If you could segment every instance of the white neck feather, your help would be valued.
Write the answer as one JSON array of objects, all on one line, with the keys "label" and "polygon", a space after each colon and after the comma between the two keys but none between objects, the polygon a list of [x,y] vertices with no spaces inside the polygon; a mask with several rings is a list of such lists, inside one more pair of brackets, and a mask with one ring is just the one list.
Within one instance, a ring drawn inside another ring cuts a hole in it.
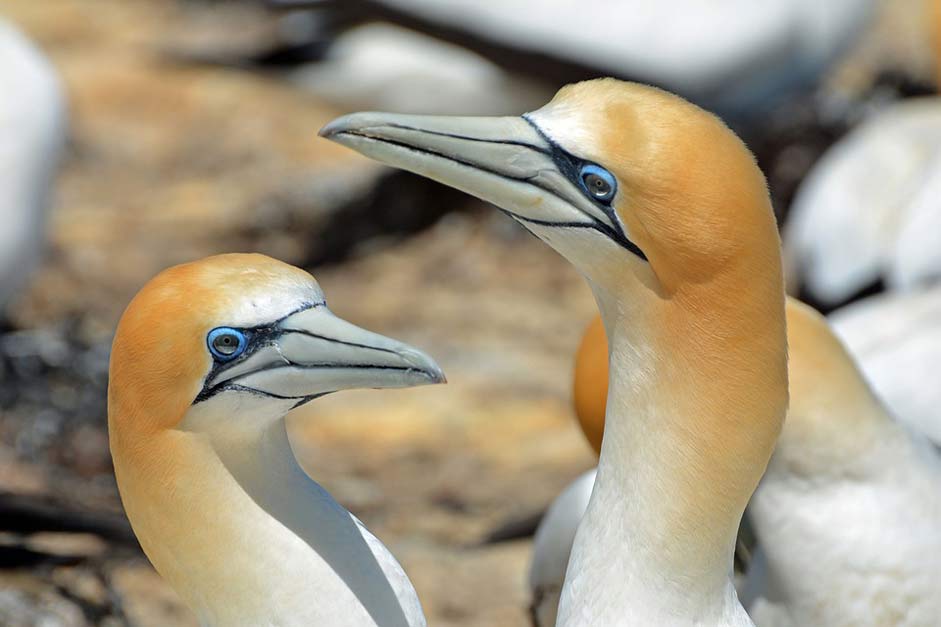
[{"label": "white neck feather", "polygon": [[[299,466],[289,443],[284,418],[209,432],[171,432],[177,454],[182,451],[169,489],[154,488],[152,479],[122,472],[122,496],[138,537],[155,566],[194,608],[203,624],[341,625],[345,626],[390,625],[401,627],[424,624],[414,589],[390,553]],[[184,422],[184,427],[198,425],[202,417]]]},{"label": "white neck feather", "polygon": [[[639,336],[625,337],[624,329],[630,327],[619,319],[625,314],[599,299],[610,340],[610,377],[605,430],[597,476],[589,506],[577,532],[562,593],[557,625],[752,625],[738,600],[731,578],[736,524],[724,533],[706,533],[702,535],[721,538],[716,542],[702,542],[701,521],[684,519],[682,497],[669,477],[669,467],[687,462],[672,436],[662,427],[676,417],[669,414],[675,410],[646,395],[650,380],[663,374],[656,371],[658,361]],[[722,486],[701,485],[702,490],[718,489]]]}]

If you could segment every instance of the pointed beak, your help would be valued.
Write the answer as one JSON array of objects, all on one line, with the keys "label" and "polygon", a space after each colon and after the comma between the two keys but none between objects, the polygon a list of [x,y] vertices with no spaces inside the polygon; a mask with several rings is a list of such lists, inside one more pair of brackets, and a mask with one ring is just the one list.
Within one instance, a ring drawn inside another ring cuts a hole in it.
[{"label": "pointed beak", "polygon": [[336,119],[321,130],[320,135],[386,164],[413,172],[453,187],[492,203],[525,225],[536,225],[599,230],[626,247],[629,242],[620,220],[610,206],[603,206],[589,199],[579,185],[579,170],[584,161],[561,148],[526,117],[475,117],[419,116],[378,113],[356,113]]},{"label": "pointed beak", "polygon": [[441,383],[446,381],[443,372],[430,356],[406,344],[366,330],[338,318],[322,304],[290,315],[271,327],[259,330],[249,350],[242,357],[210,374],[200,400],[225,390],[241,390],[280,399],[297,399],[299,404],[334,391],[359,388],[398,388]]}]

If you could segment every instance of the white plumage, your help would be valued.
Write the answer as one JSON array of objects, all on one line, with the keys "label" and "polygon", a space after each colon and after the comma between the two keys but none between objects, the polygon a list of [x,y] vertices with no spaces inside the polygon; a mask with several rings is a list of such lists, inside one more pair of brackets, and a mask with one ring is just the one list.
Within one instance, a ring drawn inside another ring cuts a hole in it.
[{"label": "white plumage", "polygon": [[540,523],[535,535],[528,581],[532,600],[531,611],[534,622],[541,627],[555,625],[559,601],[569,558],[576,531],[589,502],[597,471],[593,469],[579,476],[553,501]]},{"label": "white plumage", "polygon": [[43,55],[22,33],[9,23],[0,18],[0,83],[3,95],[0,99],[0,238],[0,312],[16,291],[22,286],[41,255],[46,209],[50,199],[52,184],[64,143],[66,128],[66,104],[60,83],[54,69]]},{"label": "white plumage", "polygon": [[941,276],[941,98],[922,98],[905,101],[871,117],[829,150],[803,183],[794,202],[792,213],[784,233],[784,249],[792,280],[804,284],[814,298],[829,305],[836,305],[881,279],[892,290],[909,289],[930,283]]},{"label": "white plumage", "polygon": [[941,377],[937,369],[941,356],[941,285],[924,291],[907,294],[883,294],[854,303],[831,314],[830,319],[834,330],[857,360],[862,371],[878,396],[884,401],[893,416],[941,446]]}]

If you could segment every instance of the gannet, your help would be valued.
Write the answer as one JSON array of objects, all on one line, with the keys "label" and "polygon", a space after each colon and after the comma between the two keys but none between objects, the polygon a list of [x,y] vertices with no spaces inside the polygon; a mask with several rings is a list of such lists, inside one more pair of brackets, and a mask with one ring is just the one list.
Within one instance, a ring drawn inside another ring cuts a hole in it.
[{"label": "gannet", "polygon": [[192,608],[203,625],[276,625],[411,626],[426,625],[418,599],[406,574],[383,544],[302,470],[291,449],[284,418],[292,409],[330,392],[353,388],[396,388],[443,382],[442,372],[429,356],[404,344],[353,326],[330,313],[318,283],[304,271],[261,255],[221,255],[167,269],[146,284],[129,305],[118,325],[111,356],[108,409],[111,451],[122,502],[143,549],[154,566]]},{"label": "gannet", "polygon": [[42,247],[46,208],[49,202],[52,183],[65,142],[66,124],[66,106],[61,84],[53,67],[38,49],[14,26],[0,18],[0,84],[5,95],[0,102],[0,226],[0,314],[39,260]]},{"label": "gannet", "polygon": [[349,115],[329,123],[320,134],[388,164],[411,170],[491,201],[572,262],[586,276],[597,300],[611,346],[609,395],[604,436],[594,491],[575,539],[559,609],[558,625],[672,624],[751,625],[731,579],[736,532],[746,504],[766,466],[782,424],[787,404],[786,336],[780,246],[764,178],[747,148],[718,118],[669,93],[636,84],[604,79],[565,86],[546,107],[519,117],[487,118],[433,117],[367,113]]},{"label": "gannet", "polygon": [[803,286],[810,297],[831,309],[882,282],[891,290],[911,290],[941,279],[941,97],[925,97],[902,101],[870,117],[827,151],[798,189],[783,236],[790,283]]},{"label": "gannet", "polygon": [[[790,408],[775,455],[790,462],[772,463],[745,513],[753,532],[773,548],[758,547],[742,585],[751,616],[760,625],[832,625],[899,624],[926,625],[941,612],[928,585],[941,567],[941,513],[935,496],[941,485],[941,464],[932,451],[925,452],[924,436],[937,439],[941,417],[937,409],[941,391],[930,371],[941,353],[941,288],[921,293],[872,297],[831,315],[832,331],[817,313],[795,299],[788,299],[786,311],[789,343]],[[551,506],[537,531],[529,580],[537,626],[552,625],[575,529],[587,506],[595,473],[592,469],[575,480]],[[576,362],[576,407],[583,429],[594,447],[599,448],[607,388],[607,342],[597,317],[583,338]],[[878,437],[854,440],[848,437],[868,421]],[[915,606],[913,610],[882,602],[883,595]],[[891,612],[908,611],[910,623],[898,621]],[[847,576],[862,570],[861,582]],[[906,426],[917,435],[906,435]]]},{"label": "gannet", "polygon": [[941,455],[926,438],[893,419],[871,390],[852,358],[819,314],[792,300],[788,315],[790,402],[786,423],[767,471],[747,508],[764,557],[767,602],[749,608],[757,625],[789,624],[796,626],[935,626],[941,614],[938,578],[941,563]]}]

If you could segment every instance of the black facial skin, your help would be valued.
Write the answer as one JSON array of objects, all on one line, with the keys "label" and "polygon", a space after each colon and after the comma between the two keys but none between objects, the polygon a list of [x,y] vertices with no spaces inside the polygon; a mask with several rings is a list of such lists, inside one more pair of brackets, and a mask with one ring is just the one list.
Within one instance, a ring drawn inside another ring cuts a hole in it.
[{"label": "black facial skin", "polygon": [[194,400],[192,404],[197,404],[210,398],[221,392],[228,390],[237,390],[267,396],[275,396],[270,394],[261,392],[227,381],[214,385],[208,383],[223,371],[244,361],[257,351],[270,345],[283,335],[284,331],[278,327],[281,322],[292,315],[311,308],[325,306],[324,302],[308,303],[269,324],[249,328],[237,327],[231,327],[245,334],[247,343],[245,350],[236,358],[223,360],[213,356],[212,368],[205,378],[207,382]]},{"label": "black facial skin", "polygon": [[[603,201],[597,198],[585,189],[581,179],[582,168],[587,165],[593,165],[605,169],[602,165],[579,158],[562,148],[524,114],[523,118],[551,147],[551,152],[539,151],[549,155],[560,172],[574,184],[610,219],[613,224],[618,224],[619,220],[609,200]],[[619,230],[615,230],[602,223],[596,223],[591,226],[600,231],[629,251],[643,260],[648,261],[647,257],[642,250]]]},{"label": "black facial skin", "polygon": [[[232,390],[280,400],[295,400],[299,401],[292,407],[297,407],[329,393],[325,392],[301,397],[286,397],[241,385],[235,380],[228,380],[213,385],[209,383],[220,373],[239,364],[256,352],[274,343],[286,334],[297,333],[330,342],[378,351],[394,353],[392,350],[365,345],[320,335],[304,330],[281,328],[280,324],[289,317],[308,309],[327,306],[325,301],[307,304],[268,324],[248,328],[240,327],[230,327],[245,334],[247,343],[245,350],[238,356],[232,359],[221,359],[214,356],[212,368],[206,377],[206,384],[194,400],[193,405],[209,399],[221,392]],[[409,370],[409,367],[387,366],[366,363],[362,364],[344,363],[341,367],[349,369],[394,370]],[[319,364],[314,363],[302,365],[290,364],[296,368],[312,369],[321,368],[335,368],[335,364]],[[257,372],[284,367],[287,362],[278,362],[252,372]]]}]

